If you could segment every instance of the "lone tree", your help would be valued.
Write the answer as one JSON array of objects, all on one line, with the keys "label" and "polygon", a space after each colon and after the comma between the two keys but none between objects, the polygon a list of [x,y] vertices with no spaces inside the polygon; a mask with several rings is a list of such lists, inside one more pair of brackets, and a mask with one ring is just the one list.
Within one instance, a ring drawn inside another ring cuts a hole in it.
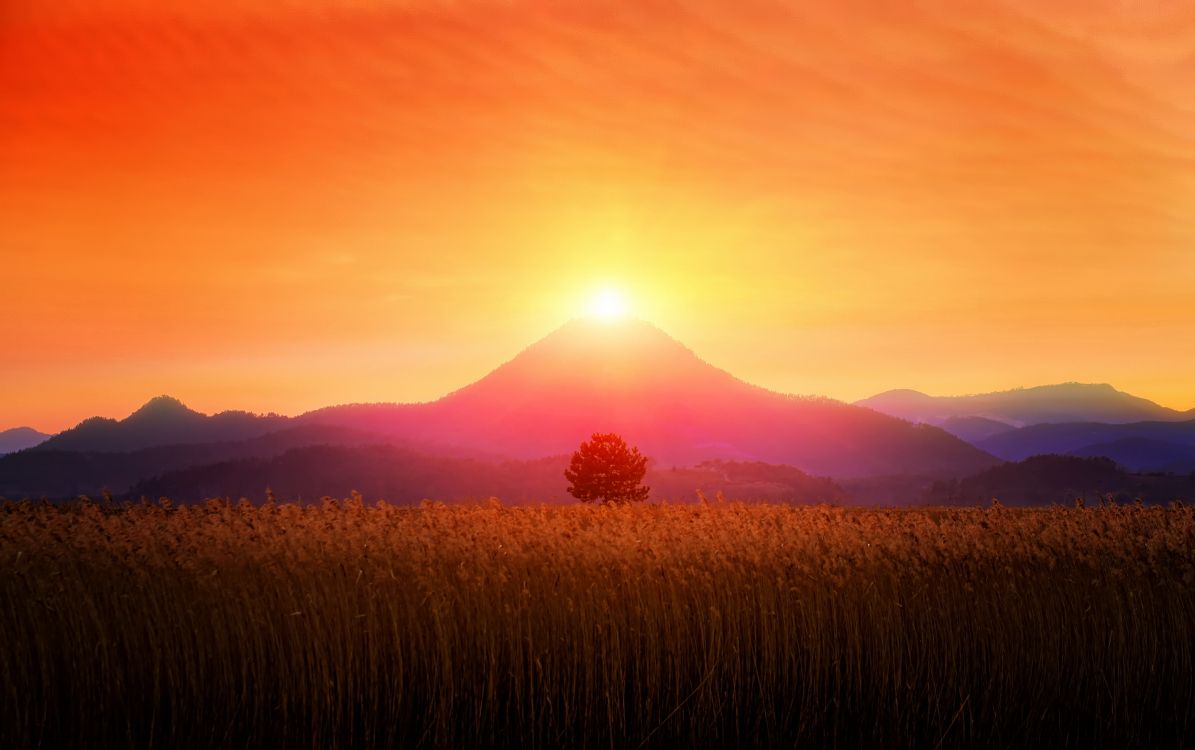
[{"label": "lone tree", "polygon": [[646,500],[651,488],[640,485],[645,475],[647,458],[641,455],[638,449],[629,447],[621,437],[613,433],[594,433],[589,441],[583,442],[573,455],[564,475],[569,482],[568,492],[583,502],[625,503]]}]

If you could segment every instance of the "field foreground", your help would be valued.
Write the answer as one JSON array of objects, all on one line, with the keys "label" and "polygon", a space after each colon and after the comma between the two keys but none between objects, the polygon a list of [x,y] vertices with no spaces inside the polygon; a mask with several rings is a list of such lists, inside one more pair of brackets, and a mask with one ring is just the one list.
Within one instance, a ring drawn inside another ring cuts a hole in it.
[{"label": "field foreground", "polygon": [[233,505],[217,501],[195,507],[7,504],[0,512],[0,731],[5,747],[472,747],[833,746],[852,747],[1175,747],[1195,731],[1195,515],[1189,506],[868,511],[722,503],[698,506],[578,507],[394,507],[355,499],[313,507]]}]

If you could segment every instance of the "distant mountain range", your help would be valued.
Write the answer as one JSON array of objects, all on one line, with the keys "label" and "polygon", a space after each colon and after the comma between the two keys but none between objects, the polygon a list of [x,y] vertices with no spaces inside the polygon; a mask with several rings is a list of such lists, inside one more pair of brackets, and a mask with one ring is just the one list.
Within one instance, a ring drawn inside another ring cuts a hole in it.
[{"label": "distant mountain range", "polygon": [[1174,421],[1195,419],[1195,410],[1181,412],[1120,391],[1107,384],[1064,383],[982,394],[959,396],[932,396],[913,390],[892,390],[861,400],[856,404],[911,421],[927,423],[967,431],[980,424],[970,420],[983,419],[988,438],[999,431],[1001,423],[1009,429],[1035,424],[1077,422],[1126,423],[1146,421]]},{"label": "distant mountain range", "polygon": [[1042,454],[1063,454],[1084,457],[1106,456],[1130,471],[1188,473],[1195,470],[1195,410],[1181,412],[1120,391],[1107,384],[1067,383],[968,396],[936,397],[909,390],[889,391],[856,403],[912,421],[933,424],[1004,460],[1017,461]]},{"label": "distant mountain range", "polygon": [[98,417],[90,418],[46,440],[38,446],[38,450],[84,451],[101,451],[105,452],[134,451],[159,446],[208,443],[243,440],[271,433],[289,426],[291,419],[276,415],[261,416],[239,411],[227,411],[209,416],[190,409],[177,399],[169,396],[159,396],[152,399],[132,414],[121,420]]},{"label": "distant mountain range", "polygon": [[1099,503],[1111,495],[1117,502],[1131,502],[1138,499],[1151,503],[1163,504],[1180,499],[1189,501],[1195,498],[1195,475],[1165,474],[1139,474],[1126,471],[1110,458],[1049,455],[1038,455],[1013,463],[1005,463],[960,480],[939,480],[922,496],[921,503],[935,505],[988,505],[994,498],[1007,506],[1059,504],[1069,505],[1080,498],[1089,504]]},{"label": "distant mountain range", "polygon": [[51,436],[28,427],[17,427],[0,431],[0,455],[22,450],[35,446],[49,438]]},{"label": "distant mountain range", "polygon": [[[387,439],[371,433],[319,425],[299,425],[245,440],[212,443],[164,445],[130,451],[71,451],[40,447],[0,457],[0,496],[17,497],[27,496],[72,497],[83,494],[97,495],[106,490],[116,494],[124,494],[134,485],[161,475],[191,467],[275,457],[297,448],[315,445],[332,445],[349,448],[386,444],[401,448],[411,448],[396,439]],[[264,483],[254,495],[266,488]]]},{"label": "distant mountain range", "polygon": [[91,418],[53,437],[25,429],[0,433],[14,449],[0,458],[0,496],[68,497],[108,490],[117,495],[167,495],[197,499],[208,495],[260,497],[266,486],[297,496],[343,495],[353,488],[401,500],[499,495],[511,499],[559,499],[565,487],[560,475],[566,456],[594,431],[617,431],[652,459],[651,474],[662,496],[689,496],[698,487],[797,501],[921,497],[933,481],[950,484],[1038,454],[1068,454],[1087,467],[1080,459],[1107,457],[1124,472],[1195,472],[1195,414],[1173,410],[1103,385],[1070,383],[971,396],[935,397],[912,391],[889,391],[852,405],[828,399],[785,395],[753,386],[707,363],[659,329],[640,321],[613,323],[579,320],[566,324],[476,382],[433,402],[416,404],[359,404],[329,407],[295,417],[228,411],[206,416],[167,396],[156,397],[125,419]]},{"label": "distant mountain range", "polygon": [[1041,454],[1068,454],[1080,456],[1105,456],[1130,469],[1137,471],[1169,471],[1183,473],[1195,472],[1195,420],[1174,422],[1140,422],[1125,424],[1111,424],[1088,422],[1032,425],[1002,433],[977,442],[978,446],[1004,459],[1014,461]]},{"label": "distant mountain range", "polygon": [[[293,418],[228,411],[208,417],[167,396],[155,398],[123,420],[92,418],[28,450],[0,458],[0,495],[73,495],[106,487],[116,494],[164,487],[151,481],[191,470],[191,479],[238,472],[245,461],[268,473],[301,455],[314,462],[323,454],[294,452],[313,446],[330,446],[361,452],[369,445],[407,452],[404,466],[425,465],[432,458],[500,463],[567,455],[594,431],[618,431],[653,460],[653,468],[690,467],[711,460],[785,466],[805,474],[846,477],[906,473],[943,477],[964,475],[998,463],[993,456],[933,426],[917,425],[869,409],[827,399],[787,396],[750,385],[709,364],[657,328],[643,322],[604,323],[580,320],[568,323],[477,382],[431,403],[333,406]],[[335,464],[356,471],[365,466],[342,453],[326,454]],[[410,491],[426,494],[441,487],[424,474]],[[351,477],[330,475],[327,486],[350,487]],[[214,479],[212,488],[243,486]],[[320,469],[319,462],[303,469],[305,477]],[[313,480],[309,493],[325,485]],[[494,475],[494,487],[506,486]]]}]

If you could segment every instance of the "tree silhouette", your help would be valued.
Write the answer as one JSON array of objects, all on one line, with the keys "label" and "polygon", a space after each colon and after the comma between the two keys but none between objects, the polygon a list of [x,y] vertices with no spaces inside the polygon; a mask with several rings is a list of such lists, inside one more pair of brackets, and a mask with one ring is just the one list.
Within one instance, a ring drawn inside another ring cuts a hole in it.
[{"label": "tree silhouette", "polygon": [[594,433],[589,441],[583,442],[573,455],[564,475],[569,482],[568,492],[583,502],[627,503],[646,500],[651,488],[640,485],[646,473],[646,457],[642,456],[637,448],[630,448],[619,435],[612,433]]}]

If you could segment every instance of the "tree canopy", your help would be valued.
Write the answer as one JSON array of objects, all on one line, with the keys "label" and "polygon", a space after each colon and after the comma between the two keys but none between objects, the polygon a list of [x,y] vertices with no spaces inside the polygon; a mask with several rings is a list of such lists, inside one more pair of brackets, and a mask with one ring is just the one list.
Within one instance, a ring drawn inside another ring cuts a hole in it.
[{"label": "tree canopy", "polygon": [[568,492],[583,502],[625,503],[647,500],[650,488],[641,484],[646,472],[647,458],[639,453],[638,447],[629,447],[623,438],[613,433],[594,433],[589,441],[584,441],[573,455],[564,475],[569,482]]}]

